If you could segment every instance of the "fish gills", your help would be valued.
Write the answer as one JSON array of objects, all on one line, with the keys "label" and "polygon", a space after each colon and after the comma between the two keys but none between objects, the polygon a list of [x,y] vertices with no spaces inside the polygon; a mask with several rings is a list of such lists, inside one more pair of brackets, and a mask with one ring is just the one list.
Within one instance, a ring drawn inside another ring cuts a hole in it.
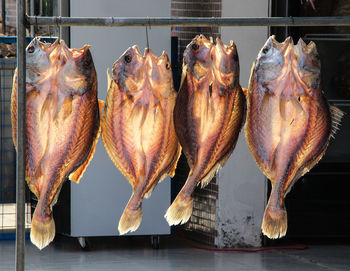
[{"label": "fish gills", "polygon": [[165,52],[158,58],[150,49],[146,49],[143,57],[136,45],[126,51],[115,63],[113,67],[113,79],[107,70],[109,84],[107,98],[101,125],[102,129],[102,139],[108,154],[116,166],[131,184],[133,192],[127,205],[120,219],[118,228],[120,235],[128,232],[137,230],[142,220],[142,202],[144,197],[149,197],[156,185],[168,175],[173,176],[181,152],[181,148],[176,135],[173,122],[173,110],[175,103],[176,93],[173,87],[172,74],[169,61]]},{"label": "fish gills", "polygon": [[165,217],[170,225],[182,224],[188,221],[192,213],[193,205],[192,195],[196,186],[200,184],[203,188],[209,183],[219,168],[223,166],[233,151],[244,120],[245,110],[245,98],[239,83],[239,64],[236,46],[233,42],[228,46],[224,45],[220,39],[216,39],[216,46],[211,39],[207,40],[204,36],[200,35],[195,37],[185,50],[182,82],[177,98],[174,111],[174,119],[176,132],[190,168],[190,172],[186,182],[172,204],[167,211]]},{"label": "fish gills", "polygon": [[320,63],[315,43],[311,42],[308,46],[300,39],[296,46],[289,36],[283,43],[278,43],[272,35],[261,50],[253,66],[247,96],[247,118],[245,128],[246,139],[250,150],[258,166],[272,184],[272,191],[263,217],[262,230],[266,236],[273,239],[283,237],[287,230],[287,214],[284,203],[284,198],[296,181],[307,172],[321,159],[325,152],[330,138],[338,128],[343,112],[334,106],[329,106],[320,88]]},{"label": "fish gills", "polygon": [[[78,49],[69,49],[63,41],[58,40],[54,43],[41,43],[36,37],[26,48],[27,67],[26,72],[26,171],[25,178],[30,189],[39,199],[33,215],[30,235],[32,243],[41,249],[47,246],[53,239],[55,235],[55,225],[52,215],[52,206],[56,203],[61,187],[68,176],[76,171],[81,172],[73,179],[78,182],[87,166],[86,160],[92,158],[98,134],[100,117],[97,96],[97,78],[91,54],[88,46]],[[15,71],[11,102],[12,133],[14,143],[17,150],[17,73]]]}]

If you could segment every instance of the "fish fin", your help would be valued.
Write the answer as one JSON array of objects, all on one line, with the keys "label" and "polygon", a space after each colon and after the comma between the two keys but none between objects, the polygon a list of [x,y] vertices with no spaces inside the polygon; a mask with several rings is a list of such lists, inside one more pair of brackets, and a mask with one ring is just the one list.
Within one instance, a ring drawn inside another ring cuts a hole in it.
[{"label": "fish fin", "polygon": [[341,124],[341,120],[345,113],[341,110],[335,106],[330,105],[331,118],[332,122],[332,126],[331,137],[335,137],[334,136],[336,133],[338,129],[339,131],[339,127]]},{"label": "fish fin", "polygon": [[173,165],[172,168],[169,169],[169,172],[162,175],[161,176],[157,182],[154,182],[153,186],[145,193],[145,198],[149,198],[151,195],[157,184],[163,181],[166,177],[168,175],[172,178],[174,177],[176,168],[177,166],[178,161],[181,155],[181,146],[179,145],[177,149],[177,153],[174,156],[174,158],[170,164],[171,165]]},{"label": "fish fin", "polygon": [[148,189],[148,192],[147,190],[144,196],[145,198],[149,198],[152,194],[152,193],[157,185],[159,183],[163,181],[168,174],[166,173],[160,176],[158,181],[154,181],[152,185],[146,189]]},{"label": "fish fin", "polygon": [[119,221],[118,230],[121,236],[122,235],[128,233],[129,231],[131,232],[136,231],[139,227],[141,223],[142,219],[142,209],[141,204],[137,209],[133,208],[130,206],[130,202],[134,194],[133,194],[130,199],[128,204],[125,208],[123,213]]},{"label": "fish fin", "polygon": [[[86,159],[83,164],[79,166],[76,170],[69,175],[69,180],[79,183],[86,169],[93,157],[95,152],[96,146],[97,143],[101,132],[101,125],[100,125],[96,136],[93,142],[89,153]],[[104,106],[104,101],[100,100],[98,100],[98,103],[100,116],[102,115],[102,111]]]},{"label": "fish fin", "polygon": [[43,164],[39,163],[35,171],[34,175],[34,179],[38,179],[42,177],[43,176],[42,169],[42,165]]},{"label": "fish fin", "polygon": [[[94,155],[97,141],[98,141],[99,135],[97,135],[92,145],[89,153],[86,159],[83,164],[82,164],[74,171],[69,175],[69,180],[79,183],[87,167],[92,159]],[[97,132],[100,133],[100,132],[101,131]]]},{"label": "fish fin", "polygon": [[245,97],[247,97],[248,89],[244,88],[242,88],[242,91]]},{"label": "fish fin", "polygon": [[12,91],[11,96],[11,115],[12,133],[12,138],[15,149],[17,152],[17,67],[14,72],[13,81]]},{"label": "fish fin", "polygon": [[305,117],[308,117],[308,114],[303,108],[299,102],[296,97],[292,97],[291,99],[286,99],[281,97],[280,100],[280,114],[283,120],[287,120],[286,111],[286,106],[288,102],[291,102],[296,109],[297,109],[298,113],[302,113]]},{"label": "fish fin", "polygon": [[264,235],[271,239],[277,239],[282,237],[286,235],[287,229],[287,214],[286,210],[284,206],[271,206],[270,201],[269,202],[265,210],[262,225],[262,231]]},{"label": "fish fin", "polygon": [[[279,105],[280,113],[281,116],[283,120],[286,120],[286,109],[285,111],[286,105],[286,100],[282,98],[281,97]],[[264,97],[265,99],[265,96]]]},{"label": "fish fin", "polygon": [[72,105],[73,97],[74,96],[71,95],[67,96],[64,100],[62,105],[63,113],[63,120],[65,120],[72,112]]},{"label": "fish fin", "polygon": [[112,83],[112,79],[110,73],[109,68],[107,68],[107,85],[108,83],[107,90],[111,89],[110,88]]},{"label": "fish fin", "polygon": [[105,105],[105,102],[103,100],[99,99],[98,100],[98,105],[99,107],[100,119],[103,113],[103,109]]},{"label": "fish fin", "polygon": [[217,172],[218,172],[221,167],[220,163],[217,163],[206,175],[202,178],[198,184],[198,185],[200,184],[202,189],[203,188],[206,187],[213,178]]},{"label": "fish fin", "polygon": [[48,94],[45,100],[41,109],[40,115],[40,119],[41,121],[46,112],[51,106],[51,105],[53,98],[52,94]]},{"label": "fish fin", "polygon": [[183,64],[181,79],[179,89],[180,90],[183,84],[186,77],[187,71],[187,65],[185,65]]},{"label": "fish fin", "polygon": [[270,94],[267,92],[265,92],[261,102],[260,108],[264,108],[263,109],[267,106],[268,106],[268,103],[270,99],[271,94]]},{"label": "fish fin", "polygon": [[182,151],[182,148],[180,144],[178,144],[177,153],[174,157],[174,158],[173,162],[174,160],[173,166],[169,172],[168,174],[172,179],[175,175],[175,173],[177,166],[177,164],[181,155]]},{"label": "fish fin", "polygon": [[55,235],[55,223],[51,214],[48,216],[42,217],[38,217],[37,213],[37,209],[36,209],[33,215],[33,217],[31,223],[31,229],[30,236],[31,242],[35,245],[41,250],[45,247],[54,239]]},{"label": "fish fin", "polygon": [[292,97],[291,101],[293,105],[297,110],[300,114],[301,113],[307,118],[309,117],[308,113],[304,110],[302,106],[296,97],[294,97],[296,96]]},{"label": "fish fin", "polygon": [[154,190],[156,185],[158,184],[156,182],[154,186],[153,184],[152,188],[151,186],[147,192],[146,192],[144,197],[147,198],[149,198],[152,194],[153,190]]},{"label": "fish fin", "polygon": [[191,197],[183,197],[180,192],[175,199],[169,208],[164,216],[170,226],[173,225],[183,224],[187,222],[190,218],[192,213],[193,207],[193,198]]}]

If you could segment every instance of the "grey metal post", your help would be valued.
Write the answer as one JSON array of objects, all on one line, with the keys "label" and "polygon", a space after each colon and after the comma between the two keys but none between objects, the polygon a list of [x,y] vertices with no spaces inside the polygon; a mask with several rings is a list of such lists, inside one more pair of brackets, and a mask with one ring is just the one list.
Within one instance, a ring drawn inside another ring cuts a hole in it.
[{"label": "grey metal post", "polygon": [[25,46],[25,35],[26,31],[25,24],[25,0],[17,0],[17,155],[16,178],[16,246],[16,271],[24,271],[25,227],[25,123],[26,101],[26,83]]},{"label": "grey metal post", "polygon": [[[60,13],[59,11],[60,16],[67,17],[69,16],[69,1],[67,0],[60,0]],[[66,44],[70,44],[69,37],[69,27],[66,27],[60,26],[60,38],[64,40]]]},{"label": "grey metal post", "polygon": [[[30,11],[29,13],[32,17],[34,14],[34,0],[30,0]],[[34,29],[34,25],[31,25],[30,28],[30,36],[33,37],[34,37],[35,32]]]},{"label": "grey metal post", "polygon": [[2,33],[5,34],[6,32],[6,21],[5,23],[6,17],[5,11],[6,7],[6,1],[4,0],[2,0]]}]

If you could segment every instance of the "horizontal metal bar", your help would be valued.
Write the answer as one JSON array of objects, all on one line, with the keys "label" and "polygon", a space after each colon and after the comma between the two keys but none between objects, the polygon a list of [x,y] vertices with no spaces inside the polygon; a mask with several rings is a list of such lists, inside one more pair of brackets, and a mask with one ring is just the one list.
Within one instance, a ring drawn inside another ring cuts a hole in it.
[{"label": "horizontal metal bar", "polygon": [[[17,36],[0,36],[0,43],[9,43],[7,44],[16,43],[17,41]],[[57,39],[56,38],[48,37],[42,37],[41,36],[40,41],[49,42],[53,42]],[[33,38],[34,37],[27,36],[26,39],[26,43],[28,43],[29,44]]]},{"label": "horizontal metal bar", "polygon": [[350,16],[338,17],[271,17],[251,18],[247,17],[241,18],[228,18],[206,17],[133,17],[135,18],[127,17],[62,17],[58,16],[52,17],[27,16],[26,20],[29,25],[34,25],[73,26],[126,26],[350,26]]}]

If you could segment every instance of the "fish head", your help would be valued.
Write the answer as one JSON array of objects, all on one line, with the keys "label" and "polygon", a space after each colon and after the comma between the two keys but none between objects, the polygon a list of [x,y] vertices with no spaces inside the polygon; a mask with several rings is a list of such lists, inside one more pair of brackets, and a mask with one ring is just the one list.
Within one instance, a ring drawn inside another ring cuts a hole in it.
[{"label": "fish head", "polygon": [[52,69],[51,72],[57,74],[58,82],[66,86],[61,88],[69,90],[66,94],[69,95],[80,95],[84,94],[88,90],[87,86],[91,84],[91,82],[95,82],[96,73],[95,70],[90,50],[89,51],[90,46],[88,45],[83,46],[81,49],[71,49],[67,46],[63,40],[57,40],[52,46],[50,57]]},{"label": "fish head", "polygon": [[295,48],[295,56],[296,68],[299,79],[302,81],[303,85],[305,85],[304,90],[308,92],[308,94],[312,94],[313,91],[319,89],[320,85],[320,73],[321,67],[319,55],[317,51],[316,44],[311,41],[308,45],[300,38]]},{"label": "fish head", "polygon": [[231,40],[229,46],[225,45],[220,38],[216,38],[216,44],[213,48],[211,55],[212,61],[212,68],[215,81],[220,84],[227,87],[232,87],[239,82],[239,61],[237,49],[235,44]]},{"label": "fish head", "polygon": [[128,48],[114,64],[113,67],[113,73],[112,77],[113,79],[119,87],[120,91],[128,93],[136,92],[141,88],[145,81],[147,75],[145,65],[145,58],[139,50],[135,44],[133,47]]},{"label": "fish head", "polygon": [[[259,85],[266,86],[272,82],[288,69],[290,61],[288,61],[293,53],[293,44],[292,40],[289,36],[284,42],[280,43],[275,40],[275,36],[273,35],[267,40],[265,44],[260,51],[256,60],[255,65],[255,76],[259,83]],[[273,91],[273,87],[269,90]]]},{"label": "fish head", "polygon": [[34,82],[40,79],[43,74],[48,70],[50,65],[50,61],[49,57],[51,44],[49,43],[41,43],[39,38],[34,38],[26,48],[26,70],[27,82],[30,83]]},{"label": "fish head", "polygon": [[167,97],[173,93],[173,87],[172,89],[173,84],[172,73],[170,62],[168,57],[165,51],[163,51],[162,55],[159,57],[152,51],[148,48],[145,51],[145,70],[148,74],[148,81],[150,84],[152,89],[157,91],[160,96]]},{"label": "fish head", "polygon": [[187,72],[191,72],[195,78],[199,81],[204,77],[209,74],[209,70],[211,65],[211,50],[214,45],[212,39],[208,39],[203,35],[197,35],[187,46],[184,52],[184,64],[187,68]]}]

